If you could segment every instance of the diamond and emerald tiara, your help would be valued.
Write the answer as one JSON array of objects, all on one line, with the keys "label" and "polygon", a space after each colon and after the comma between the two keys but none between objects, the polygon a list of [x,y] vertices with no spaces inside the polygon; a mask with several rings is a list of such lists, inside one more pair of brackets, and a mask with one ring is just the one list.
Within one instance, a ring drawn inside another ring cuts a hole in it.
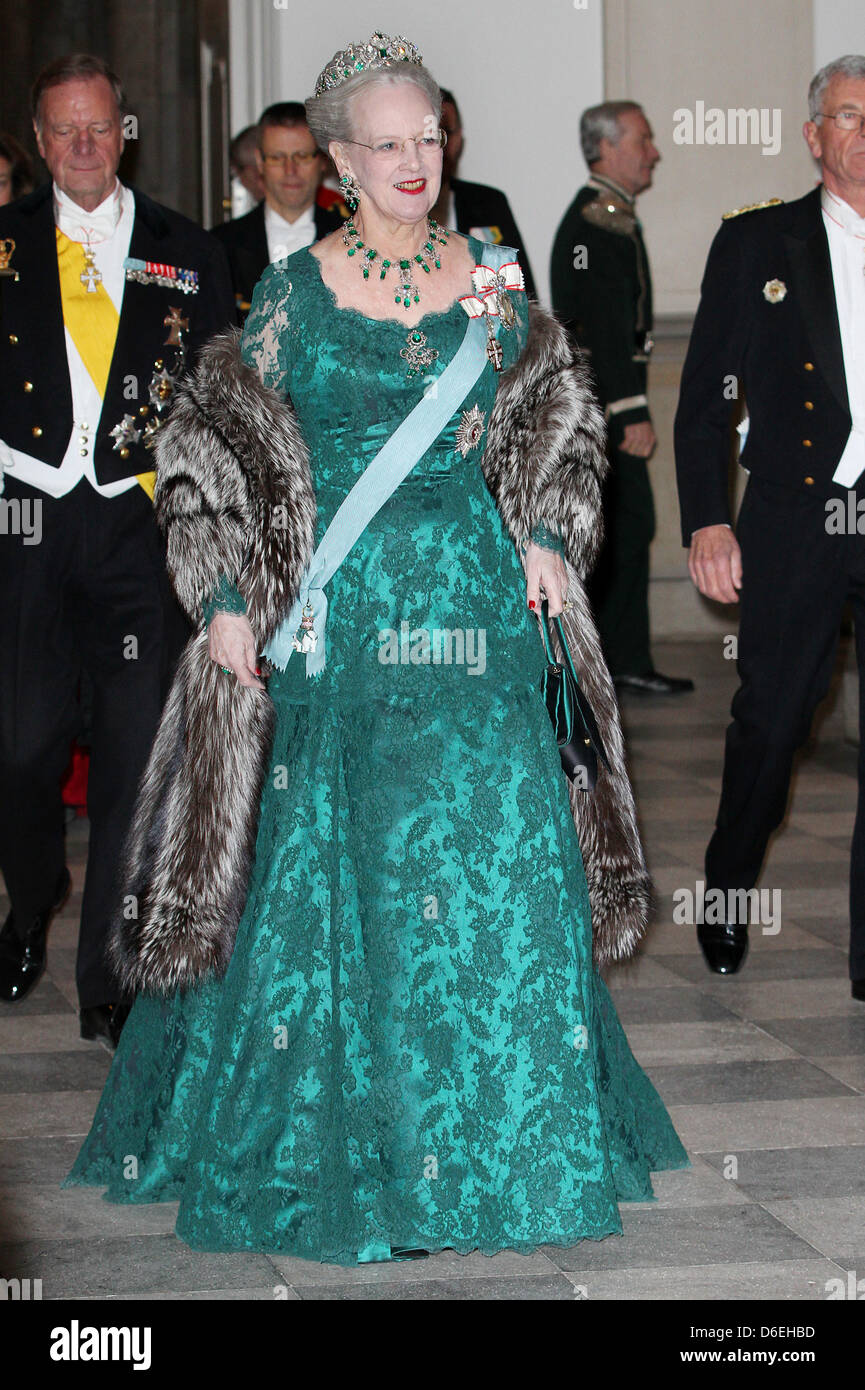
[{"label": "diamond and emerald tiara", "polygon": [[352,44],[335,54],[331,61],[319,76],[315,88],[315,97],[320,96],[326,91],[334,88],[361,72],[372,69],[386,69],[398,62],[410,62],[420,66],[423,60],[417,46],[401,36],[391,38],[376,31],[368,42]]}]

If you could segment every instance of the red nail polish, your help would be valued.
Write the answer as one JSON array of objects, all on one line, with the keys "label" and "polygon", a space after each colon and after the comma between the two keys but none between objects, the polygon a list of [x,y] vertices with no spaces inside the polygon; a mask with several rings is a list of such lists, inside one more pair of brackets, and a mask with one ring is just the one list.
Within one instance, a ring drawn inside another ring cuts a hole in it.
[{"label": "red nail polish", "polygon": [[255,667],[255,673],[258,677],[259,676],[261,675],[261,671],[259,667]]},{"label": "red nail polish", "polygon": [[536,606],[536,604],[534,600],[529,600],[529,605],[530,609],[534,609]]}]

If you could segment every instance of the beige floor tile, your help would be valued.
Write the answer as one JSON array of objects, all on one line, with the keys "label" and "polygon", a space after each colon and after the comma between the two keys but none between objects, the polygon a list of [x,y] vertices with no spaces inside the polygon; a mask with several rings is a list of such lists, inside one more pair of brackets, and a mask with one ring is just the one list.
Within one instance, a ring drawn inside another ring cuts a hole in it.
[{"label": "beige floor tile", "polygon": [[739,1150],[799,1147],[806,1143],[829,1147],[840,1145],[862,1145],[865,1141],[865,1096],[840,1097],[671,1107],[670,1113],[680,1138],[690,1151],[735,1153]]}]

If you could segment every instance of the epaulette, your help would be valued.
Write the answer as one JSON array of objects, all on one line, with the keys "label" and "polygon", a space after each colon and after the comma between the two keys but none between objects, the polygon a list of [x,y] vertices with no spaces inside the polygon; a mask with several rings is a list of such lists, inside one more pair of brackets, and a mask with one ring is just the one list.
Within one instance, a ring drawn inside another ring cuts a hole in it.
[{"label": "epaulette", "polygon": [[636,219],[634,208],[605,190],[599,190],[595,198],[583,205],[580,211],[582,217],[591,224],[622,235],[633,235]]},{"label": "epaulette", "polygon": [[763,201],[731,210],[722,214],[722,220],[726,220],[740,215],[746,213],[776,205],[782,204],[784,200],[778,197],[774,197]]}]

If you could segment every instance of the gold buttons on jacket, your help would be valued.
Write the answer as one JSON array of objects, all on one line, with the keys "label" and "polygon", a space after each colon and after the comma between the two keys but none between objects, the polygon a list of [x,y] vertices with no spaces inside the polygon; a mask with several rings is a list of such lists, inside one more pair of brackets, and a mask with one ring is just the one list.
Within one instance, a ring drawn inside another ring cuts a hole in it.
[{"label": "gold buttons on jacket", "polygon": [[33,391],[33,383],[29,381],[23,381],[23,389],[25,393],[29,393]]},{"label": "gold buttons on jacket", "polygon": [[143,417],[147,416],[149,413],[149,407],[146,405],[139,407],[139,415]]},{"label": "gold buttons on jacket", "polygon": [[804,403],[804,408],[809,411],[813,410],[814,408],[813,402],[806,400]]},{"label": "gold buttons on jacket", "polygon": [[33,437],[38,438],[42,436],[43,432],[42,427],[38,426],[33,426],[31,432]]},{"label": "gold buttons on jacket", "polygon": [[126,447],[125,447],[120,450],[120,458],[124,459],[128,458],[130,450]]},{"label": "gold buttons on jacket", "polygon": [[804,369],[807,371],[813,371],[814,367],[813,363],[809,362],[804,362]]},{"label": "gold buttons on jacket", "polygon": [[812,447],[812,441],[809,439],[802,439],[802,443],[804,447]]},{"label": "gold buttons on jacket", "polygon": [[805,476],[804,483],[809,486],[814,485],[814,478],[810,476]]},{"label": "gold buttons on jacket", "polygon": [[8,336],[8,340],[10,344],[15,345],[18,343],[18,336],[11,332]]}]

